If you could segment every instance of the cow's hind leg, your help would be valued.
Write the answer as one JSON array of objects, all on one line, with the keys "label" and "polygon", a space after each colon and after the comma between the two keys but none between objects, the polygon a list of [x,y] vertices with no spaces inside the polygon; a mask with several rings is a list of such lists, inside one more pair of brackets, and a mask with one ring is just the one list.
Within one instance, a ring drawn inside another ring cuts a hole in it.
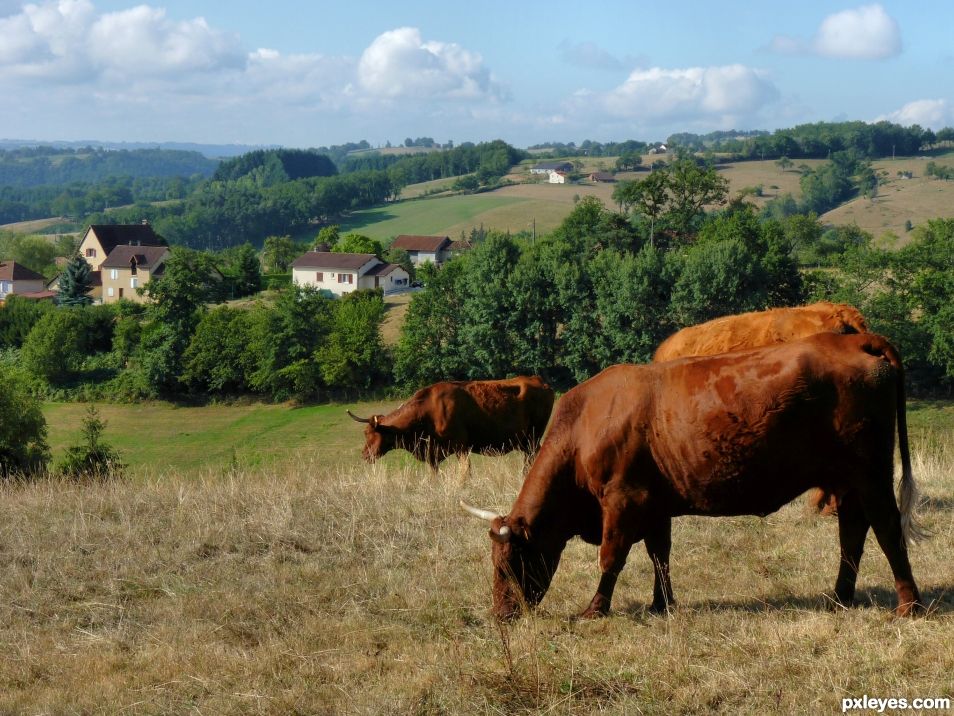
[{"label": "cow's hind leg", "polygon": [[894,576],[898,602],[896,614],[900,616],[912,615],[924,611],[919,592],[914,580],[901,527],[901,517],[890,484],[886,482],[884,486],[875,486],[862,497],[862,504],[880,545],[888,560]]},{"label": "cow's hind leg", "polygon": [[835,587],[835,599],[838,604],[847,607],[852,605],[854,597],[858,571],[869,526],[869,521],[862,507],[859,496],[853,491],[843,497],[837,512],[839,527],[840,548],[841,554],[840,565]]},{"label": "cow's hind leg", "polygon": [[648,532],[645,537],[645,546],[649,557],[653,564],[654,574],[653,600],[650,609],[653,613],[666,613],[675,602],[670,579],[669,563],[671,546],[671,519],[666,519],[663,523]]}]

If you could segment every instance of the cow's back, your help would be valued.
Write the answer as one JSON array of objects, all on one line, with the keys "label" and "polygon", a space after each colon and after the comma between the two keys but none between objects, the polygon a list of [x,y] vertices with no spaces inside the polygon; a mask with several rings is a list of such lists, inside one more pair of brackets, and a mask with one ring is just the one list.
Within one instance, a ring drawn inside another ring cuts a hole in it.
[{"label": "cow's back", "polygon": [[455,442],[466,442],[474,449],[512,449],[540,439],[549,420],[554,398],[553,390],[536,375],[496,381],[448,381],[430,386],[426,400],[436,436]]},{"label": "cow's back", "polygon": [[658,348],[653,359],[655,363],[689,356],[707,356],[788,342],[801,339],[820,332],[846,333],[867,333],[867,324],[858,310],[848,305],[821,302],[804,306],[772,309],[719,318],[694,326],[682,329],[665,340]]},{"label": "cow's back", "polygon": [[[853,469],[851,459],[868,460],[871,452],[893,449],[896,371],[884,357],[886,341],[878,336],[821,333],[798,342],[710,357],[690,358],[643,366],[615,366],[569,392],[561,402],[545,449],[575,453],[594,495],[613,479],[632,481],[631,490],[655,495],[674,514],[768,514],[820,481],[832,487],[842,473]],[[549,445],[557,438],[563,445]]]}]

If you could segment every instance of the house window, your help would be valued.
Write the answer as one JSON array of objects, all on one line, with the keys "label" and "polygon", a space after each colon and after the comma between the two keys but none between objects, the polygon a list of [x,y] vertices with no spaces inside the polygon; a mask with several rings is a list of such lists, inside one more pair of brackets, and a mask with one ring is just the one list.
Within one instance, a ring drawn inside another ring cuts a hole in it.
[{"label": "house window", "polygon": [[118,279],[118,270],[116,269],[111,269],[110,272],[110,277],[113,281]]},{"label": "house window", "polygon": [[114,288],[112,287],[108,287],[107,290],[107,296],[109,297],[113,297],[114,295]]},{"label": "house window", "polygon": [[338,275],[338,283],[348,283],[348,279],[350,276],[350,274],[346,274],[340,273]]},{"label": "house window", "polygon": [[118,294],[119,298],[123,298],[124,294],[124,290],[121,286],[118,290]]},{"label": "house window", "polygon": [[90,258],[94,258],[98,255],[95,248],[87,248],[86,251],[86,257]]},{"label": "house window", "polygon": [[133,289],[137,288],[138,284],[138,279],[136,276],[132,276],[130,280],[130,287]]},{"label": "house window", "polygon": [[321,282],[323,282],[323,272],[317,272],[316,275],[316,281],[320,283]]}]

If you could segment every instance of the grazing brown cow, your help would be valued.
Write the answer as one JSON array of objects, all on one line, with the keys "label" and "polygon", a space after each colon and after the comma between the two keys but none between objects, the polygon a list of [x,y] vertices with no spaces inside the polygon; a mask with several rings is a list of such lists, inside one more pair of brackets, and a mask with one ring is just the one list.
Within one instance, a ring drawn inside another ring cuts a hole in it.
[{"label": "grazing brown cow", "polygon": [[861,313],[851,305],[820,302],[804,306],[781,308],[722,317],[697,325],[684,328],[663,341],[654,354],[653,361],[658,362],[691,356],[706,356],[793,341],[821,332],[846,333],[868,333],[868,327]]},{"label": "grazing brown cow", "polygon": [[[872,527],[894,573],[899,615],[921,610],[920,596],[913,578],[905,544],[906,536],[918,536],[912,513],[917,494],[908,449],[902,364],[896,350],[881,336],[820,333],[800,341],[748,351],[644,365],[614,365],[568,392],[558,404],[549,433],[508,515],[461,506],[491,522],[494,612],[502,619],[518,615],[522,601],[533,607],[544,597],[566,544],[574,535],[599,546],[601,581],[583,617],[607,614],[614,587],[632,545],[643,539],[656,573],[652,609],[664,610],[673,600],[669,574],[672,517],[683,515],[768,515],[810,487],[820,486],[843,497],[838,516],[842,555],[834,596],[843,605],[851,604],[867,530]],[[903,468],[900,512],[893,493],[893,456],[896,419]]]},{"label": "grazing brown cow", "polygon": [[490,381],[452,381],[440,382],[421,389],[396,410],[387,415],[375,415],[369,418],[360,418],[347,411],[354,420],[367,424],[365,430],[366,444],[362,454],[366,461],[373,461],[393,449],[405,449],[436,470],[439,463],[449,455],[456,454],[465,460],[471,451],[486,454],[499,454],[516,450],[523,451],[527,461],[537,452],[553,407],[554,392],[541,378],[521,376],[513,379]]},{"label": "grazing brown cow", "polygon": [[[819,302],[810,305],[780,308],[723,317],[682,329],[665,340],[657,349],[652,361],[657,362],[692,356],[705,356],[777,344],[801,339],[819,332],[843,333],[868,333],[867,323],[861,313],[851,305]],[[821,490],[813,490],[809,496],[809,504],[816,510],[832,516],[837,510],[837,499]]]}]

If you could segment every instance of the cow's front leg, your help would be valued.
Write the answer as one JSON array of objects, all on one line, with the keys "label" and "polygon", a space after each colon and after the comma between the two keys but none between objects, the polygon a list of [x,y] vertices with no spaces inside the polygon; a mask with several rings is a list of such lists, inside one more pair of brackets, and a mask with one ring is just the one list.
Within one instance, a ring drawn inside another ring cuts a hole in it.
[{"label": "cow's front leg", "polygon": [[666,613],[675,603],[670,577],[669,565],[671,546],[671,519],[666,519],[662,524],[646,533],[645,544],[648,555],[653,564],[654,574],[653,600],[650,610],[656,613]]},{"label": "cow's front leg", "polygon": [[471,454],[468,450],[467,452],[462,452],[458,454],[459,482],[462,486],[471,475],[471,463],[470,458]]},{"label": "cow's front leg", "polygon": [[599,552],[599,564],[601,571],[601,576],[597,591],[589,605],[581,614],[580,618],[593,618],[608,615],[613,593],[619,575],[624,567],[630,548],[636,540],[625,530],[620,528],[621,521],[618,514],[608,515],[604,512],[603,534]]}]

